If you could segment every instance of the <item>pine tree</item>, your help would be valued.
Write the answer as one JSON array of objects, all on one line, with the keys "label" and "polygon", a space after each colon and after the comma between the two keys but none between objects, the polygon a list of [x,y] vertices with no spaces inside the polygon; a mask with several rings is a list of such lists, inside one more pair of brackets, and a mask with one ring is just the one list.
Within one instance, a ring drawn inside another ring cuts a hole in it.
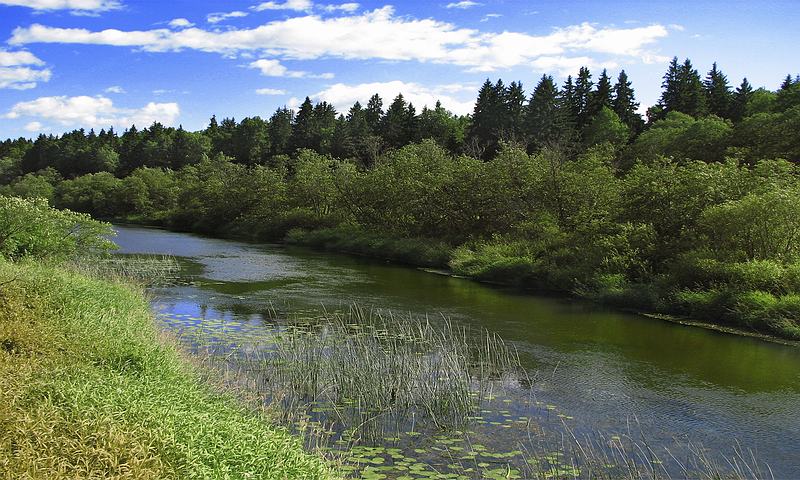
[{"label": "pine tree", "polygon": [[753,92],[752,87],[746,78],[744,78],[741,84],[734,93],[731,104],[731,119],[736,123],[745,117],[747,109],[747,105],[752,96]]},{"label": "pine tree", "polygon": [[570,128],[574,128],[577,124],[580,111],[580,105],[576,97],[575,90],[575,86],[571,75],[567,77],[567,78],[560,92],[559,101],[559,107],[562,111],[563,119],[563,123]]},{"label": "pine tree", "polygon": [[293,110],[283,107],[278,109],[270,118],[268,128],[270,140],[270,155],[273,156],[289,153],[290,141],[292,134],[292,125],[294,117]]},{"label": "pine tree", "polygon": [[787,75],[777,93],[775,109],[776,108],[778,112],[783,112],[800,104],[800,76],[796,77],[793,79],[791,75]]},{"label": "pine tree", "polygon": [[380,96],[376,93],[368,101],[365,111],[365,118],[371,133],[375,135],[379,134],[381,120],[383,116],[383,101]]},{"label": "pine tree", "polygon": [[524,129],[525,103],[526,99],[524,90],[521,82],[512,82],[506,90],[504,97],[505,121],[499,134],[502,139],[514,142],[524,142]]},{"label": "pine tree", "polygon": [[331,152],[334,134],[336,125],[337,113],[333,105],[324,101],[314,105],[311,135],[311,147],[319,153],[327,154]]},{"label": "pine tree", "polygon": [[480,154],[487,159],[493,157],[498,149],[498,125],[502,125],[504,121],[502,117],[505,109],[503,103],[505,88],[500,79],[495,86],[488,78],[480,89],[473,112],[471,125],[469,131],[469,142],[472,146],[473,154]]},{"label": "pine tree", "polygon": [[717,67],[716,61],[714,62],[703,83],[706,98],[706,102],[709,113],[716,115],[722,118],[730,118],[731,114],[731,100],[732,102],[731,88],[725,75]]},{"label": "pine tree", "polygon": [[597,83],[597,87],[590,97],[589,108],[588,114],[592,118],[600,112],[604,106],[611,108],[612,104],[612,85],[606,69],[603,69]]},{"label": "pine tree", "polygon": [[409,102],[407,107],[404,128],[404,144],[416,142],[419,140],[418,135],[418,122],[419,118],[416,113],[416,110],[413,104]]},{"label": "pine tree", "polygon": [[557,143],[563,124],[562,112],[559,106],[559,93],[552,77],[547,75],[543,75],[533,92],[526,109],[526,127],[530,152],[535,151],[547,146]]},{"label": "pine tree", "polygon": [[698,73],[693,67],[691,61],[687,58],[680,66],[676,57],[674,57],[664,78],[662,95],[657,108],[650,110],[658,115],[654,118],[650,121],[664,118],[668,112],[676,111],[697,117],[705,115],[707,111],[705,94],[702,82]]},{"label": "pine tree", "polygon": [[578,109],[577,114],[577,122],[576,127],[580,130],[591,121],[590,109],[589,110],[593,84],[590,71],[587,67],[581,67],[575,81],[575,90],[574,92],[576,105]]},{"label": "pine tree", "polygon": [[290,138],[290,151],[294,151],[298,149],[307,148],[313,148],[314,142],[313,136],[314,124],[314,107],[309,97],[306,97],[295,116],[292,128],[292,134]]},{"label": "pine tree", "polygon": [[402,94],[398,94],[390,105],[381,121],[381,134],[387,146],[394,148],[399,148],[405,145],[408,141],[407,135],[408,115],[408,106]]},{"label": "pine tree", "polygon": [[641,116],[637,111],[640,104],[635,100],[635,96],[632,84],[628,79],[626,72],[622,70],[619,75],[616,83],[613,88],[613,93],[612,110],[618,115],[621,120],[630,130],[633,135],[640,133],[644,127],[644,122]]}]

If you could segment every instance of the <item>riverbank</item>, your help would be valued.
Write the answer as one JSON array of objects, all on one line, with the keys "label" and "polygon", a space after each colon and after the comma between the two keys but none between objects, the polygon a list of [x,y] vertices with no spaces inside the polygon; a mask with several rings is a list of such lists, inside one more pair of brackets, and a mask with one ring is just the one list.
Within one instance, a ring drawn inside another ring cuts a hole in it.
[{"label": "riverbank", "polygon": [[[662,321],[793,346],[800,345],[800,327],[782,317],[787,313],[795,316],[800,310],[796,295],[773,296],[766,292],[752,291],[726,293],[717,291],[690,290],[672,291],[655,282],[632,284],[607,275],[592,285],[581,285],[576,289],[568,272],[560,272],[539,268],[528,258],[498,249],[488,254],[461,247],[455,247],[434,239],[414,238],[390,238],[376,233],[342,227],[312,230],[292,229],[278,242],[317,250],[376,259],[423,269],[487,284],[513,288],[550,296],[571,297]],[[232,234],[222,235],[211,232],[192,232],[219,238],[257,242],[265,240],[238,229]],[[111,219],[112,223],[161,228],[173,231],[183,231],[137,219]],[[767,319],[771,309],[776,318]]]},{"label": "riverbank", "polygon": [[604,276],[592,284],[576,286],[570,272],[553,269],[551,265],[537,265],[535,259],[520,255],[501,246],[489,252],[461,247],[450,247],[443,243],[425,239],[388,239],[376,234],[338,228],[313,231],[293,230],[284,238],[286,243],[322,250],[371,257],[419,267],[446,268],[448,274],[485,283],[578,298],[656,319],[789,345],[800,345],[800,327],[790,319],[800,314],[800,297],[791,294],[776,296],[752,287],[743,291],[705,290],[678,290],[655,281],[650,283],[630,283],[615,276]]},{"label": "riverbank", "polygon": [[201,381],[196,371],[182,360],[176,348],[160,338],[152,320],[150,308],[142,293],[124,284],[94,279],[65,269],[26,262],[15,264],[0,261],[0,470],[5,478],[326,478],[332,476],[322,459],[305,453],[299,440],[280,428],[269,425],[260,416],[239,406],[234,399],[213,392]]}]

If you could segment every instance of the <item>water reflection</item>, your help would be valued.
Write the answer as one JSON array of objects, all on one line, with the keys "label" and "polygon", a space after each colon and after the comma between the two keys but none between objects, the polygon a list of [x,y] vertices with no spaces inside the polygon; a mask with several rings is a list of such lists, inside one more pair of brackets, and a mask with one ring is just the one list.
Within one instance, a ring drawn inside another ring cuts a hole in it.
[{"label": "water reflection", "polygon": [[541,401],[558,406],[575,417],[574,426],[580,430],[625,431],[629,422],[638,420],[648,437],[664,443],[678,437],[730,452],[734,438],[758,450],[759,456],[770,463],[777,476],[800,476],[800,462],[796,453],[800,447],[800,418],[795,414],[800,406],[800,353],[798,349],[611,311],[577,301],[538,297],[467,281],[361,259],[288,248],[241,243],[147,229],[120,227],[117,239],[124,253],[170,254],[186,258],[188,285],[154,290],[154,304],[163,310],[193,317],[264,323],[270,309],[297,313],[348,308],[352,304],[435,316],[441,313],[460,322],[492,330],[517,347],[525,367],[537,377],[536,394]]}]

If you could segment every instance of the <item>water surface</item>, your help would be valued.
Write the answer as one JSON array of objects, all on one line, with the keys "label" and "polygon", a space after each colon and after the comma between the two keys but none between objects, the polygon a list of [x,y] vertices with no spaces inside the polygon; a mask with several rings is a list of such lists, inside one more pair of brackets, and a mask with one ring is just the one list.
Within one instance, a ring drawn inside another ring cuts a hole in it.
[{"label": "water surface", "polygon": [[259,245],[135,227],[116,227],[121,253],[168,254],[184,259],[185,273],[195,281],[191,284],[153,290],[155,309],[184,318],[235,320],[257,325],[267,321],[269,309],[297,312],[344,309],[351,305],[436,316],[443,314],[457,321],[494,331],[518,349],[524,366],[536,379],[533,393],[537,399],[567,413],[575,431],[625,432],[634,422],[651,443],[667,445],[675,441],[689,441],[730,455],[737,441],[756,452],[757,457],[768,463],[777,477],[800,477],[800,349],[618,312],[575,300],[542,297],[365,259],[274,245]]}]

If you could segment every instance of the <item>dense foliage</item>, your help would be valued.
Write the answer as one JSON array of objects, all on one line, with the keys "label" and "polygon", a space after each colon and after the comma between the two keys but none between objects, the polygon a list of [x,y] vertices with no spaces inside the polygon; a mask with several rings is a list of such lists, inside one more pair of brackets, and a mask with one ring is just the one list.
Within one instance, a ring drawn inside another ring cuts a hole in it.
[{"label": "dense foliage", "polygon": [[43,197],[30,199],[0,196],[0,258],[17,259],[25,257],[38,258],[53,258],[62,259],[85,253],[113,248],[114,244],[108,239],[112,232],[109,224],[96,221],[86,214],[51,208]]},{"label": "dense foliage", "polygon": [[571,292],[622,305],[679,314],[800,338],[800,180],[800,78],[787,77],[777,92],[752,88],[746,79],[734,91],[716,64],[703,80],[688,59],[680,64],[676,57],[665,74],[661,102],[649,109],[647,123],[640,117],[632,84],[623,70],[614,83],[604,70],[595,84],[586,67],[559,88],[551,76],[543,76],[527,102],[521,83],[486,82],[481,88],[472,116],[456,117],[439,106],[419,112],[400,95],[384,111],[382,99],[375,94],[365,107],[357,103],[345,115],[338,115],[330,104],[305,101],[297,112],[280,108],[270,119],[212,120],[206,131],[192,132],[155,125],[140,131],[133,127],[118,137],[113,131],[73,133],[0,143],[0,175],[5,193],[26,197],[43,197],[59,208],[201,232],[297,242],[394,258],[411,263],[452,267],[457,272],[487,280]]}]

